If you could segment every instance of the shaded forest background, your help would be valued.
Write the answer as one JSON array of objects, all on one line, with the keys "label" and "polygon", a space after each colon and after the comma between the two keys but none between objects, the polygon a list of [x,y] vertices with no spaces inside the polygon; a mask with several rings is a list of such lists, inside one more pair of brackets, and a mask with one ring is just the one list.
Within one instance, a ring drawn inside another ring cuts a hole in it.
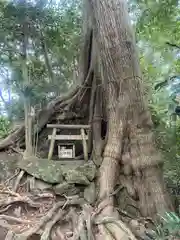
[{"label": "shaded forest background", "polygon": [[[0,122],[0,134],[1,138],[7,136],[10,132],[24,121],[24,99],[30,98],[32,107],[32,115],[41,109],[51,100],[63,94],[75,86],[80,85],[78,64],[79,58],[79,53],[81,48],[82,2],[78,0],[63,1],[29,1],[26,6],[20,1],[0,1],[0,109],[1,113]],[[136,39],[139,49],[140,61],[146,88],[146,96],[149,100],[149,107],[152,114],[157,144],[162,151],[165,164],[164,167],[164,175],[169,185],[175,186],[176,192],[173,189],[173,194],[179,194],[177,189],[180,189],[180,119],[175,113],[175,109],[179,105],[178,96],[180,93],[180,78],[179,74],[180,70],[180,9],[178,0],[164,0],[158,1],[150,0],[146,1],[140,0],[129,0],[129,9],[131,17],[136,34]],[[23,61],[22,56],[24,12],[28,12],[28,37],[29,39],[27,55],[28,69],[28,81],[24,81],[22,70]]]}]

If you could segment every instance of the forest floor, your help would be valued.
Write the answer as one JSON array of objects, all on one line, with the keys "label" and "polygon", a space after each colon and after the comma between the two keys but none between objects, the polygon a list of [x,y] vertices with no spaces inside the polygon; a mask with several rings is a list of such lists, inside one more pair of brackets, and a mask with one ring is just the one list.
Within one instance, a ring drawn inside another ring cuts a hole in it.
[{"label": "forest floor", "polygon": [[[18,186],[18,190],[14,192],[12,186],[11,181],[17,177],[18,173],[16,170],[16,166],[18,159],[17,153],[15,154],[4,152],[0,152],[0,165],[1,171],[0,178],[1,176],[0,193],[0,240],[6,239],[6,237],[7,233],[12,231],[13,232],[19,234],[23,233],[29,230],[38,225],[42,218],[47,215],[47,214],[56,202],[56,198],[54,194],[49,192],[43,193],[33,192],[29,192],[27,180],[22,184]],[[11,239],[10,237],[7,239]]]},{"label": "forest floor", "polygon": [[[42,193],[38,192],[28,192],[25,185],[19,187],[18,192],[14,192],[5,185],[1,184],[0,187],[0,227],[1,225],[0,234],[0,240],[7,239],[7,240],[14,239],[30,239],[34,240],[39,239],[43,233],[45,237],[40,239],[49,239],[50,234],[53,240],[62,239],[57,237],[63,236],[62,240],[63,239],[69,239],[73,234],[71,228],[67,226],[67,222],[65,223],[66,218],[63,218],[65,211],[63,211],[68,203],[70,199],[65,198],[57,198],[53,193],[47,192]],[[64,221],[63,225],[65,226],[65,232],[63,232],[63,227],[61,223],[61,230],[60,230],[56,224],[59,220],[62,224],[63,221]],[[13,235],[5,238],[5,234]],[[52,236],[51,233],[52,228],[53,229]],[[12,237],[16,234],[16,238]],[[74,204],[72,201],[72,205]]]},{"label": "forest floor", "polygon": [[[27,174],[19,181],[18,186],[14,188],[18,178],[21,174],[21,170],[17,171],[16,162],[18,162],[18,158],[16,154],[6,153],[0,153],[1,182],[0,187],[0,240],[46,240],[53,239],[51,240],[79,239],[80,232],[83,232],[86,228],[86,232],[93,233],[95,237],[97,233],[97,227],[99,223],[102,224],[98,217],[103,208],[99,208],[95,205],[89,204],[84,198],[82,194],[78,194],[70,195],[62,194],[62,196],[57,195],[52,189],[41,190],[39,189],[31,189],[29,179]],[[137,235],[143,236],[145,231],[150,230],[151,232],[151,228],[146,228],[143,219],[131,219],[137,233]],[[132,237],[126,239],[145,239],[143,238],[134,238],[129,231],[128,227],[120,221],[122,229]],[[148,226],[151,225],[148,219]],[[168,238],[171,239],[179,239],[177,238]],[[146,238],[147,239],[154,239],[152,238]],[[33,180],[33,177],[29,178]]]},{"label": "forest floor", "polygon": [[[5,185],[1,184],[0,187],[0,225],[6,229],[11,230],[16,233],[20,234],[32,228],[37,225],[42,217],[46,215],[53,206],[55,202],[55,198],[53,194],[49,193],[37,194],[28,193],[25,186],[20,186],[18,192],[13,191]],[[4,239],[3,238],[0,237],[0,239]]]},{"label": "forest floor", "polygon": [[[6,153],[0,153],[0,167],[3,174],[1,174],[0,195],[0,240],[41,240],[49,240],[70,239],[74,234],[76,228],[75,221],[77,221],[82,211],[82,206],[86,202],[79,195],[67,196],[64,193],[62,196],[58,196],[51,190],[30,189],[29,175],[25,173],[24,176],[19,179],[19,184],[14,188],[18,178],[21,174],[21,170],[16,169],[18,158],[16,154]],[[59,222],[61,227],[59,229]],[[32,175],[31,178],[33,180]]]}]

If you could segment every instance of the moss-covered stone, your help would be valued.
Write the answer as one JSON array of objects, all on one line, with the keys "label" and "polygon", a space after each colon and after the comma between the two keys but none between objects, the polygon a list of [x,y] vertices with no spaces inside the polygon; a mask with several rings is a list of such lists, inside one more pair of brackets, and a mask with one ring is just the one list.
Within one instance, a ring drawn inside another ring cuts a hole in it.
[{"label": "moss-covered stone", "polygon": [[58,195],[61,195],[65,194],[67,196],[71,196],[76,194],[80,192],[80,188],[79,190],[77,187],[76,188],[74,184],[70,184],[66,182],[63,182],[63,183],[55,185],[53,188],[54,192]]},{"label": "moss-covered stone", "polygon": [[47,189],[51,189],[52,187],[52,185],[41,180],[37,179],[36,179],[34,183],[34,188],[37,189],[43,190]]},{"label": "moss-covered stone", "polygon": [[90,183],[88,179],[82,172],[75,170],[69,170],[65,177],[65,178],[68,183],[73,183],[85,185],[89,185]]},{"label": "moss-covered stone", "polygon": [[62,183],[63,181],[63,175],[61,165],[58,161],[50,161],[46,159],[41,159],[37,158],[33,157],[35,158],[31,158],[25,159],[23,160],[18,163],[19,167],[24,170],[31,175],[38,179],[40,179],[46,182],[54,184],[57,183]]},{"label": "moss-covered stone", "polygon": [[93,162],[90,162],[86,163],[76,168],[76,171],[80,172],[85,176],[86,176],[89,181],[91,181],[95,178],[96,172],[96,167],[94,163]]},{"label": "moss-covered stone", "polygon": [[35,177],[36,178],[52,184],[63,183],[64,179],[65,178],[68,183],[80,184],[85,185],[89,185],[90,183],[95,177],[96,172],[96,168],[93,162],[83,163],[80,167],[79,164],[74,163],[71,161],[70,163],[62,165],[62,161],[50,161],[46,159],[42,159],[35,157],[29,157],[29,158],[19,161],[18,166],[19,168],[24,170],[29,174]]}]

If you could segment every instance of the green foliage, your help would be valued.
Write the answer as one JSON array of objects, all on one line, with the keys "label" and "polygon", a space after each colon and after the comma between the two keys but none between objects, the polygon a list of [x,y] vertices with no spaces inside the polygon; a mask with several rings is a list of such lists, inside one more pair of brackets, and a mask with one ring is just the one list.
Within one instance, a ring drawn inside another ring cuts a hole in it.
[{"label": "green foliage", "polygon": [[179,158],[180,150],[180,123],[178,120],[177,124],[176,122],[177,126],[175,129],[171,126],[171,122],[165,119],[165,121],[163,121],[163,119],[160,114],[162,113],[155,112],[154,115],[153,119],[155,119],[155,123],[158,122],[158,125],[156,124],[154,131],[156,138],[156,142],[158,149],[160,149],[162,153],[162,155],[164,162],[164,176],[167,183],[171,185],[172,183],[175,187],[176,186],[180,184],[180,156]]},{"label": "green foliage", "polygon": [[[140,55],[140,62],[146,87],[146,91],[149,101],[150,108],[152,115],[152,119],[154,123],[154,129],[158,149],[161,149],[164,162],[164,173],[167,181],[176,185],[180,184],[180,126],[178,117],[176,123],[172,121],[172,115],[178,103],[175,101],[175,96],[180,93],[180,81],[178,80],[180,73],[180,49],[172,44],[180,46],[180,21],[179,17],[180,9],[178,0],[163,0],[159,1],[149,0],[146,1],[142,0],[131,0],[129,1],[131,9],[132,17],[135,23],[137,43],[139,47]],[[159,85],[158,92],[154,87]]]},{"label": "green foliage", "polygon": [[180,238],[180,217],[174,213],[173,212],[167,213],[166,211],[165,216],[161,216],[161,224],[156,227],[155,238],[157,240],[163,240],[176,239]]},{"label": "green foliage", "polygon": [[[5,96],[4,99],[7,101],[4,106],[6,111],[8,111],[7,106],[12,105],[12,109],[16,104],[21,105],[24,97],[30,97],[32,106],[35,106],[40,103],[42,108],[50,100],[61,94],[68,90],[69,86],[73,83],[73,72],[76,65],[79,52],[80,33],[81,23],[80,5],[78,1],[70,1],[68,4],[64,3],[58,4],[46,1],[28,1],[27,5],[20,1],[1,2],[0,5],[0,75],[4,91],[2,92],[6,97],[8,94],[8,100]],[[29,83],[27,87],[22,75],[22,53],[24,21],[27,15],[28,18],[27,29],[28,44],[27,55],[27,64]],[[50,77],[51,75],[47,66],[46,55],[47,54],[52,69],[53,79]],[[45,55],[44,44],[47,51]],[[17,95],[19,100],[19,104],[17,102]],[[16,98],[12,97],[16,94]],[[16,99],[14,104],[14,99]]]},{"label": "green foliage", "polygon": [[177,154],[180,159],[180,121],[178,118],[176,130],[176,134],[177,148]]},{"label": "green foliage", "polygon": [[7,117],[1,116],[0,119],[0,138],[2,138],[8,135],[8,134],[10,130],[10,123]]}]

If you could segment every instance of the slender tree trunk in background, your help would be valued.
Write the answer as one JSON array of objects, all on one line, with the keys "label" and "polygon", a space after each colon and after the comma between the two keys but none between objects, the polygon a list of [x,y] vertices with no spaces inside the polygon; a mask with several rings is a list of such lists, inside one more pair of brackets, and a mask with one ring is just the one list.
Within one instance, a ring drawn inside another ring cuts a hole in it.
[{"label": "slender tree trunk in background", "polygon": [[[164,212],[172,207],[163,185],[162,170],[162,164],[161,157],[157,149],[155,148],[152,133],[152,123],[150,114],[146,103],[144,99],[144,93],[142,85],[142,78],[135,43],[134,35],[130,25],[130,19],[128,15],[128,8],[125,0],[90,0],[94,18],[95,28],[94,30],[97,43],[97,53],[100,57],[101,72],[101,76],[105,90],[107,118],[108,123],[107,134],[107,140],[104,151],[102,164],[100,170],[100,192],[99,197],[109,196],[113,191],[119,172],[121,172],[120,179],[121,184],[126,188],[130,198],[138,202],[138,208],[143,216],[154,216],[159,212]],[[112,214],[113,210],[113,197],[106,198],[107,206],[104,211],[105,214]]]},{"label": "slender tree trunk in background", "polygon": [[40,28],[40,35],[42,48],[44,55],[44,57],[46,65],[48,71],[49,79],[50,79],[52,83],[56,84],[55,80],[54,75],[51,64],[48,54],[48,50],[46,44],[45,38],[44,38],[42,30]]},{"label": "slender tree trunk in background", "polygon": [[176,113],[172,113],[174,114],[171,114],[170,119],[170,123],[173,130],[173,133],[176,134],[176,127],[177,117]]},{"label": "slender tree trunk in background", "polygon": [[25,136],[26,146],[25,155],[27,156],[31,156],[33,152],[32,143],[32,127],[31,110],[30,99],[26,97],[24,99],[24,106],[25,122]]},{"label": "slender tree trunk in background", "polygon": [[[24,105],[25,123],[25,139],[26,147],[25,156],[31,156],[33,152],[32,143],[32,124],[31,107],[31,103],[29,94],[28,92],[28,97],[24,92]],[[27,60],[27,55],[28,37],[27,33],[28,29],[28,26],[26,12],[25,15],[25,20],[23,26],[23,35],[22,54],[22,71],[23,83],[25,87],[25,88],[30,86],[30,80],[28,75]],[[26,0],[25,3],[26,5]]]}]

